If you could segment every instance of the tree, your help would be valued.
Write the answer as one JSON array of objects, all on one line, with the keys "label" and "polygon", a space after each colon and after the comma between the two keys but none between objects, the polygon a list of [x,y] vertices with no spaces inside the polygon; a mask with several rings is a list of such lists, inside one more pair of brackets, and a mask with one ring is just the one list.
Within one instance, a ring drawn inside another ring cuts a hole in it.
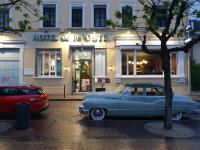
[{"label": "tree", "polygon": [[[193,45],[200,41],[200,36],[195,37],[186,43],[182,46],[171,48],[167,47],[167,43],[171,38],[175,37],[183,39],[185,32],[185,28],[190,14],[200,16],[199,10],[194,9],[190,11],[188,10],[193,6],[199,4],[200,0],[142,0],[138,0],[139,4],[143,7],[141,10],[137,10],[139,16],[128,15],[131,10],[133,9],[129,6],[125,6],[126,14],[119,11],[116,11],[115,15],[117,19],[122,19],[123,24],[119,25],[118,23],[111,20],[107,20],[107,26],[114,28],[127,28],[136,32],[138,36],[141,41],[141,48],[144,52],[151,54],[156,54],[160,56],[162,60],[162,65],[164,73],[165,102],[165,111],[164,126],[166,129],[170,129],[173,127],[172,120],[172,103],[173,95],[171,83],[170,59],[170,53],[174,52],[183,51],[187,53]],[[148,33],[152,34],[158,38],[161,44],[160,46],[160,50],[156,52],[149,50],[146,44]],[[165,21],[163,28],[161,29],[158,24],[159,19],[164,19]]]},{"label": "tree", "polygon": [[[43,20],[44,18],[40,13],[37,7],[37,6],[41,5],[42,1],[43,0],[37,0],[32,3],[31,3],[26,0],[2,0],[4,1],[0,1],[0,13],[4,13],[8,10],[12,8],[13,9],[17,12],[20,12],[22,17],[24,18],[16,22],[13,18],[10,17],[5,20],[9,25],[4,28],[0,30],[0,32],[10,31],[15,33],[17,34],[31,29],[31,18],[32,16],[36,16],[38,19],[39,20]],[[16,26],[12,24],[17,24]]]}]

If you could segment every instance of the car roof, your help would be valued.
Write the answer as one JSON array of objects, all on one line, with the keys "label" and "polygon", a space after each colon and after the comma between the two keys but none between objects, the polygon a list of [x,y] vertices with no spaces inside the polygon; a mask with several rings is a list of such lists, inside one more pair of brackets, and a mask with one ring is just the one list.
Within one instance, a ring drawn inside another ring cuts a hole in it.
[{"label": "car roof", "polygon": [[146,83],[138,83],[134,84],[126,84],[126,86],[135,87],[141,87],[145,88],[143,87],[148,88],[148,87],[151,88],[149,87],[153,88],[151,87],[156,88],[164,88],[164,86],[160,84]]},{"label": "car roof", "polygon": [[40,86],[32,85],[0,85],[0,88],[12,88],[25,89],[35,89],[42,88]]}]

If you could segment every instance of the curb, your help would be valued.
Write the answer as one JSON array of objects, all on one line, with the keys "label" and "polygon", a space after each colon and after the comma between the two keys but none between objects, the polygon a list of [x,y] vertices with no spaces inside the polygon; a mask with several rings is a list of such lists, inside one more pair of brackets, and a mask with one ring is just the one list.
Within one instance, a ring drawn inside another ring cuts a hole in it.
[{"label": "curb", "polygon": [[49,101],[55,101],[53,102],[58,101],[83,101],[83,99],[49,99]]}]

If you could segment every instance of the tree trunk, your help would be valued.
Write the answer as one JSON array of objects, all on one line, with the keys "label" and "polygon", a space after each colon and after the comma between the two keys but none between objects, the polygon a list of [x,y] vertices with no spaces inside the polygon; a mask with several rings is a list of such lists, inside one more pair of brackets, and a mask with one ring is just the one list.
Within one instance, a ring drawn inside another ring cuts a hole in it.
[{"label": "tree trunk", "polygon": [[173,94],[171,84],[171,76],[170,59],[170,53],[168,51],[166,43],[162,44],[161,45],[162,57],[162,61],[164,73],[164,80],[165,86],[164,84],[165,90],[165,112],[164,123],[164,127],[167,129],[172,129],[173,125],[172,124],[172,104]]}]

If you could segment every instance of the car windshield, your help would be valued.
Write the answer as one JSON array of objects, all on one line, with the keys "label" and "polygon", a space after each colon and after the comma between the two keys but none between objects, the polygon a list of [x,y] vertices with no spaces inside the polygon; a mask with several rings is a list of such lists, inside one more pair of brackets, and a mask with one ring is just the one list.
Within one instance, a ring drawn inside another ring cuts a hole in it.
[{"label": "car windshield", "polygon": [[114,91],[117,95],[118,94],[124,93],[123,92],[125,88],[125,85],[123,84],[119,85]]}]

